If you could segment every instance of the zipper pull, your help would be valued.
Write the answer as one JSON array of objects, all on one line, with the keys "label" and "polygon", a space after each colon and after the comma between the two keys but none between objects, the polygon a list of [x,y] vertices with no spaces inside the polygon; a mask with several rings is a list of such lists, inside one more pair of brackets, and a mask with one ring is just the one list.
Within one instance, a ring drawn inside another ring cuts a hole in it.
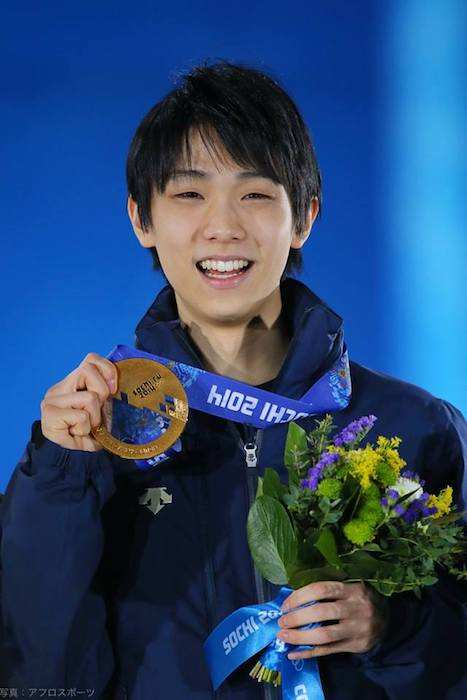
[{"label": "zipper pull", "polygon": [[246,455],[246,461],[247,467],[254,468],[257,466],[257,457],[256,453],[257,449],[257,445],[252,442],[244,444],[244,448]]}]

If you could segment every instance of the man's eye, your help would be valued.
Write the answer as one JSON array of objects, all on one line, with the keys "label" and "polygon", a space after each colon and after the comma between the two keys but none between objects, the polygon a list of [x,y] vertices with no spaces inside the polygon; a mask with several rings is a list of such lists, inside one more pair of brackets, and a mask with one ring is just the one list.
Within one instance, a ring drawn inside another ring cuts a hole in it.
[{"label": "man's eye", "polygon": [[[199,193],[193,191],[190,191],[181,193],[175,195],[175,197],[191,199],[196,198],[200,196]],[[245,197],[251,197],[255,199],[258,198],[266,199],[270,199],[271,198],[267,195],[260,193],[254,192],[256,193],[250,193]]]},{"label": "man's eye", "polygon": [[190,196],[193,195],[198,196],[198,193],[191,191],[187,192],[185,192],[175,195],[177,197],[186,198],[190,199],[195,197]]}]

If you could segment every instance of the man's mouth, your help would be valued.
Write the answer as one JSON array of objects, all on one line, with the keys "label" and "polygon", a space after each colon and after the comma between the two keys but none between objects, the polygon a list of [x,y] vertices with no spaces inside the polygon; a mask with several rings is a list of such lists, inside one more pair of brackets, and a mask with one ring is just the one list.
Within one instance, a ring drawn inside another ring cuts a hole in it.
[{"label": "man's mouth", "polygon": [[255,262],[244,258],[233,258],[226,260],[222,260],[215,258],[207,258],[201,260],[196,263],[196,266],[200,272],[207,277],[214,279],[238,278],[245,274]]}]

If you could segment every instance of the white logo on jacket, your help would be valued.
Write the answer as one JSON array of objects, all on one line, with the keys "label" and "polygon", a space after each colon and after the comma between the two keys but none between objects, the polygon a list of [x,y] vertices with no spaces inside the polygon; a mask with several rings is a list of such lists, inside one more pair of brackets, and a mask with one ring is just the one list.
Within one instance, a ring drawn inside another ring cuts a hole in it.
[{"label": "white logo on jacket", "polygon": [[172,503],[173,499],[172,494],[167,492],[166,487],[158,487],[148,488],[139,499],[139,504],[148,508],[155,515],[160,512],[161,509],[167,505]]}]

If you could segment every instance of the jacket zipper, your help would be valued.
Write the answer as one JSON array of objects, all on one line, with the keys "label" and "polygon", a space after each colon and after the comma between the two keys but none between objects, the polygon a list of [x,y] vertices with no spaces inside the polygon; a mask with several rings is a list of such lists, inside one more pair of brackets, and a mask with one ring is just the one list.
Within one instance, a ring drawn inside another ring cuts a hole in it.
[{"label": "jacket zipper", "polygon": [[[244,441],[234,421],[226,421],[237,440],[245,456],[249,508],[253,502],[256,494],[258,478],[257,464],[264,430],[247,425],[248,441]],[[214,627],[214,613],[216,601],[216,596],[213,563],[209,547],[209,524],[206,517],[206,510],[208,503],[208,484],[206,475],[202,471],[201,476],[203,494],[205,502],[201,517],[203,534],[204,554],[204,568],[208,615],[208,621],[210,632]],[[256,593],[258,601],[261,603],[266,601],[262,576],[253,563]],[[264,700],[275,700],[279,698],[280,688],[276,688],[268,683],[260,683]],[[187,341],[180,326],[174,329],[184,346],[201,368],[203,362]],[[214,700],[221,696],[222,690],[213,692]]]},{"label": "jacket zipper", "polygon": [[[247,442],[244,441],[235,423],[229,421],[231,427],[236,434],[238,443],[241,449],[244,453],[246,469],[247,486],[248,496],[248,509],[250,508],[255,498],[258,481],[258,471],[257,467],[264,429],[256,429],[248,425],[245,426],[248,438]],[[259,603],[265,602],[265,596],[263,579],[255,565],[254,570],[255,585],[257,597]]]},{"label": "jacket zipper", "polygon": [[[248,511],[255,500],[258,482],[258,470],[257,466],[263,437],[264,429],[253,428],[253,426],[245,425],[247,436],[247,441],[245,442],[239,430],[234,422],[228,421],[232,431],[237,435],[238,444],[245,454],[245,458],[248,498]],[[254,575],[256,594],[258,603],[264,603],[268,598],[269,592],[268,583],[263,578],[261,574],[253,562]],[[279,698],[280,688],[276,688],[269,683],[262,683],[260,684],[264,700],[275,700]]]}]

